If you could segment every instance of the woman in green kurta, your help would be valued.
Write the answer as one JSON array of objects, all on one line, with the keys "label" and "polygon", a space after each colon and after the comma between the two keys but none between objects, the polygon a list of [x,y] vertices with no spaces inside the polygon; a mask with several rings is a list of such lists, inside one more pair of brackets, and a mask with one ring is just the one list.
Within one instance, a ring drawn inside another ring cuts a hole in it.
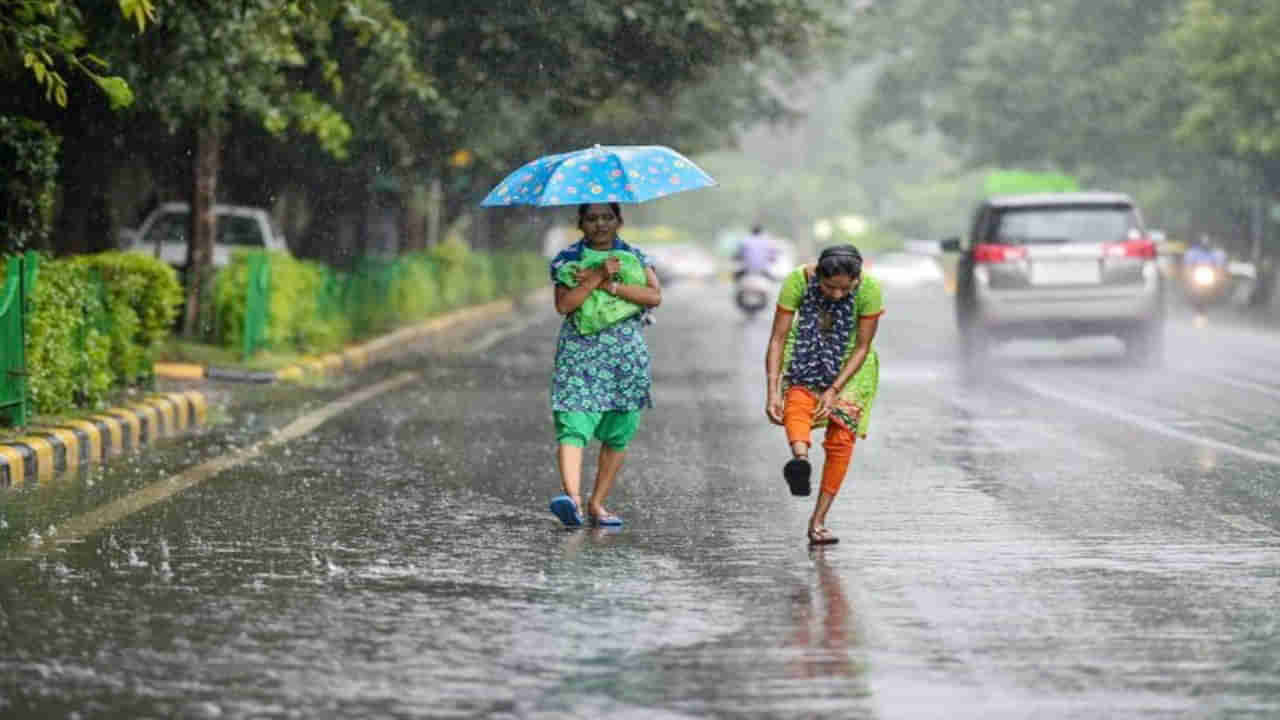
[{"label": "woman in green kurta", "polygon": [[811,544],[831,544],[839,541],[825,525],[827,513],[845,478],[857,437],[866,437],[878,383],[878,356],[871,346],[884,308],[879,283],[872,277],[862,273],[862,255],[850,244],[824,249],[816,263],[799,267],[787,276],[780,291],[766,357],[767,389],[766,415],[775,423],[784,426],[793,457],[784,467],[784,475],[794,495],[809,495],[811,467],[808,460],[811,429],[825,426],[825,458],[821,487],[809,524],[808,535]]}]

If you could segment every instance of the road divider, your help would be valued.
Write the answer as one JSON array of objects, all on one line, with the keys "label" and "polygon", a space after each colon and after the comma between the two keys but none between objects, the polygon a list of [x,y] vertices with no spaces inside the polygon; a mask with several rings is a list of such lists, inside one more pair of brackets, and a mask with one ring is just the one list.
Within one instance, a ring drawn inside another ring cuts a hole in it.
[{"label": "road divider", "polygon": [[47,424],[34,424],[27,427],[23,436],[0,443],[0,488],[19,488],[33,482],[46,483],[62,473],[85,465],[99,463],[112,456],[135,450],[160,438],[174,436],[207,422],[208,402],[204,394],[197,391],[158,394],[131,405],[111,408],[86,417]]}]

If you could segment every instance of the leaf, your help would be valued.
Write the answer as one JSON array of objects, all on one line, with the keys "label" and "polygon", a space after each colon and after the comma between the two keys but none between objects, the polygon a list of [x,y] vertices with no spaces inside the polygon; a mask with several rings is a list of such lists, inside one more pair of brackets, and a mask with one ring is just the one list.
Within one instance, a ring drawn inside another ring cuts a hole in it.
[{"label": "leaf", "polygon": [[124,78],[117,76],[96,76],[92,78],[108,97],[111,110],[118,110],[132,105],[135,99],[133,91]]},{"label": "leaf", "polygon": [[119,7],[125,18],[135,23],[139,33],[143,32],[148,22],[155,20],[155,10],[153,0],[118,0]]}]

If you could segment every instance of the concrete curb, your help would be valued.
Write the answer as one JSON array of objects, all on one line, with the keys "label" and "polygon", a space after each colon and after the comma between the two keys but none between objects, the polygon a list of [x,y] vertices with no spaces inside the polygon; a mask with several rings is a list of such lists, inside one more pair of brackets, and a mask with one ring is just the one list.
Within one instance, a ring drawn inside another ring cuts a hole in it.
[{"label": "concrete curb", "polygon": [[[322,376],[363,369],[375,363],[395,355],[407,344],[415,342],[430,334],[461,323],[511,312],[518,305],[513,299],[504,299],[447,313],[415,325],[403,328],[361,344],[350,346],[341,351],[302,360],[297,363],[275,371],[260,371],[176,363],[155,363],[154,368],[155,376],[169,379],[196,380],[202,379],[257,383],[269,383],[279,381],[301,381],[310,376]],[[523,301],[540,296],[545,291],[535,291]]]},{"label": "concrete curb", "polygon": [[204,394],[196,391],[157,394],[128,406],[110,408],[82,419],[70,420],[54,425],[30,425],[25,436],[0,444],[0,488],[19,488],[34,480],[42,484],[62,473],[83,465],[99,463],[112,456],[136,449],[158,438],[173,436],[207,421],[208,401]]}]

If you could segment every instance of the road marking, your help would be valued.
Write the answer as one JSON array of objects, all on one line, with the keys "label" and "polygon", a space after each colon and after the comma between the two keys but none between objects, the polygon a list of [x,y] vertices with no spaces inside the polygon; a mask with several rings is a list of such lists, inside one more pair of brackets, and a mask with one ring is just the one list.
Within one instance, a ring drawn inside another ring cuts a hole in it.
[{"label": "road marking", "polygon": [[1134,425],[1143,429],[1191,444],[1211,448],[1259,462],[1280,465],[1280,455],[1250,449],[1179,430],[1164,423],[1094,402],[1079,396],[1060,392],[1031,381],[1011,375],[1009,381],[1034,393],[1124,422]]},{"label": "road marking", "polygon": [[225,471],[236,467],[256,457],[270,447],[290,441],[307,434],[323,423],[359,404],[419,379],[418,373],[407,372],[343,397],[293,421],[267,438],[236,452],[214,458],[169,478],[161,480],[95,509],[72,518],[58,526],[54,535],[45,538],[42,544],[12,555],[0,567],[0,571],[11,566],[11,562],[26,560],[66,544],[78,542],[101,529],[199,484]]},{"label": "road marking", "polygon": [[465,352],[470,353],[476,353],[485,351],[501,340],[524,331],[541,320],[537,313],[532,313],[515,324],[492,330],[473,343],[466,347]]},{"label": "road marking", "polygon": [[1216,382],[1238,388],[1252,391],[1276,398],[1280,398],[1280,389],[1260,383],[1234,378],[1230,376],[1207,373],[1191,370],[1188,374],[1210,382]]}]

